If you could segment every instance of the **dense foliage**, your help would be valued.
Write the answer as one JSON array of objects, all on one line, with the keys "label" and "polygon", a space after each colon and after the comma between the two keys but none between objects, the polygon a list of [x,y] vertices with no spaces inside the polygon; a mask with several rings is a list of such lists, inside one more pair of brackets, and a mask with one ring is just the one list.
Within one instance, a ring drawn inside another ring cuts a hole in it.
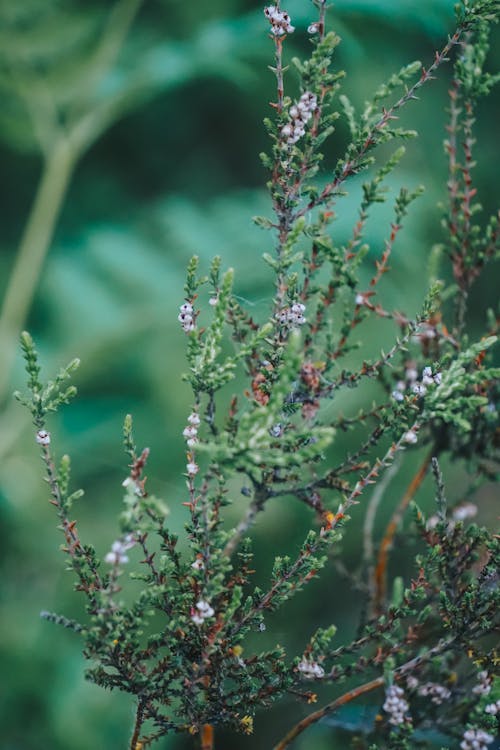
[{"label": "dense foliage", "polygon": [[[239,269],[223,271],[219,256],[202,272],[197,255],[190,262],[178,319],[186,343],[191,406],[184,425],[185,486],[178,485],[167,504],[185,506],[190,517],[181,536],[172,529],[168,505],[147,490],[145,472],[150,449],[136,449],[130,416],[125,419],[124,442],[128,463],[119,536],[104,557],[82,540],[71,507],[82,493],[71,488],[69,457],[55,460],[47,418],[77,392],[67,381],[79,364],[76,360],[45,385],[31,336],[21,335],[30,391],[18,397],[31,412],[71,571],[87,601],[87,618],[41,613],[83,637],[88,679],[100,686],[133,694],[137,711],[129,748],[139,749],[172,732],[193,735],[204,749],[214,746],[214,726],[250,735],[264,708],[290,695],[308,705],[328,696],[325,707],[306,715],[275,747],[285,748],[306,729],[362,696],[377,690],[379,712],[368,722],[336,723],[360,747],[488,746],[496,729],[498,657],[492,637],[498,627],[498,537],[470,521],[479,485],[495,479],[498,459],[498,370],[493,362],[498,322],[496,312],[486,309],[480,336],[470,324],[469,297],[485,266],[498,257],[498,214],[481,221],[472,172],[476,107],[498,80],[485,69],[491,23],[498,18],[497,2],[489,0],[457,6],[457,28],[426,68],[415,62],[400,69],[360,107],[340,92],[343,75],[334,64],[340,38],[330,30],[326,4],[318,0],[307,30],[313,48],[309,58],[291,60],[300,83],[288,95],[287,50],[295,23],[278,4],[265,9],[274,54],[275,98],[266,126],[272,147],[260,156],[268,173],[272,215],[254,218],[275,244],[263,257],[274,278],[274,293],[257,311],[232,288]],[[443,193],[443,231],[431,254],[429,290],[416,313],[394,306],[384,296],[384,279],[421,187],[398,189],[382,243],[369,229],[378,204],[388,200],[388,185],[406,150],[396,142],[413,138],[415,132],[397,123],[400,113],[452,59],[447,147],[449,178]],[[356,635],[308,618],[309,637],[293,657],[277,642],[259,645],[260,636],[272,637],[274,614],[333,565],[356,588],[361,606]],[[302,545],[274,558],[270,581],[261,573],[261,556],[252,554],[251,530],[281,498],[304,505]],[[411,537],[420,546],[407,582],[389,569],[390,552],[402,518],[432,467],[436,507],[427,514],[414,504]],[[336,228],[348,185],[366,171],[352,233],[340,242]],[[374,518],[397,472],[410,470],[411,482],[381,532]],[[448,502],[440,465],[460,460],[472,477],[469,489]],[[359,570],[343,561],[341,541],[364,503],[364,529],[356,529],[363,555]],[[328,149],[339,120],[348,124],[349,136],[345,149],[333,158]],[[276,733],[269,729],[267,743],[276,743]],[[374,341],[371,331],[385,329]]]}]

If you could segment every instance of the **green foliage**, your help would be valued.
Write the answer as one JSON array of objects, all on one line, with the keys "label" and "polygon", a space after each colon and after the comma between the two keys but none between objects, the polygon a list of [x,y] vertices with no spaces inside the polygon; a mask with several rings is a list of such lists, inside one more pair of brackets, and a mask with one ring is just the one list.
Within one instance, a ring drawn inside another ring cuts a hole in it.
[{"label": "green foliage", "polygon": [[[292,694],[308,705],[318,698],[309,686],[337,691],[337,698],[296,726],[275,748],[282,750],[308,726],[361,695],[386,686],[381,718],[371,723],[362,741],[377,747],[411,748],[414,741],[426,746],[429,714],[446,741],[459,742],[467,727],[488,731],[493,719],[477,709],[498,668],[498,656],[489,639],[498,627],[498,538],[485,528],[463,522],[446,497],[437,457],[468,458],[468,469],[480,479],[492,477],[498,457],[495,397],[500,370],[491,363],[496,328],[471,345],[467,324],[469,286],[495,251],[497,236],[493,219],[481,239],[471,223],[470,145],[475,99],[488,93],[496,78],[482,72],[488,46],[487,23],[498,15],[493,0],[460,5],[456,30],[427,70],[415,62],[402,68],[377,89],[358,117],[347,96],[340,99],[352,140],[319,177],[324,151],[339,115],[332,107],[344,72],[331,70],[339,37],[326,29],[326,4],[316,0],[317,19],[310,28],[312,52],[305,61],[294,60],[301,96],[295,99],[285,93],[287,37],[272,32],[276,100],[266,125],[272,145],[264,159],[274,217],[255,222],[273,236],[274,252],[262,254],[273,278],[274,296],[264,314],[253,311],[233,289],[238,276],[215,256],[206,275],[198,275],[206,260],[200,253],[190,260],[178,320],[185,336],[192,404],[184,431],[186,461],[181,494],[188,518],[181,536],[173,531],[166,502],[147,491],[145,471],[150,449],[136,450],[130,415],[124,419],[123,442],[128,464],[118,536],[104,557],[82,540],[70,512],[81,491],[71,492],[69,457],[63,456],[57,468],[46,418],[76,394],[66,382],[79,363],[75,360],[44,385],[32,337],[21,335],[30,393],[17,398],[30,410],[70,569],[87,604],[83,621],[44,611],[43,617],[80,635],[91,683],[134,696],[137,714],[129,749],[138,750],[173,732],[196,736],[208,748],[212,725],[249,735],[256,712]],[[456,50],[465,53],[457,58],[451,108],[450,138],[457,136],[457,90],[466,104],[464,168],[452,157],[447,249],[460,293],[453,324],[447,327],[446,285],[433,279],[419,315],[411,317],[381,302],[389,261],[410,208],[422,188],[399,188],[381,252],[367,231],[370,213],[386,200],[388,179],[404,155],[403,147],[380,157],[378,147],[416,134],[391,123]],[[331,563],[350,517],[345,513],[363,500],[375,484],[365,517],[362,570],[345,572],[360,593],[364,608],[355,637],[316,625],[299,655],[289,658],[281,643],[257,642],[269,623]],[[288,555],[273,551],[270,576],[262,575],[248,536],[258,517],[282,498],[304,504],[309,526],[303,542]],[[414,506],[415,538],[421,546],[410,583],[399,573],[387,594],[387,554],[396,526],[425,475],[431,458],[437,485],[437,522]],[[430,450],[375,551],[373,525],[376,506],[399,460],[412,467],[416,443]],[[361,190],[359,210],[350,236],[341,242],[331,229],[350,182],[381,159]],[[373,356],[369,331],[363,343],[353,337],[362,325],[384,326],[388,320],[396,326],[389,348]],[[345,418],[335,407],[365,388],[374,405]],[[237,489],[249,500],[245,512],[233,528],[231,518]],[[357,448],[338,446],[340,433],[357,430]],[[367,254],[376,252],[375,270],[367,273]],[[203,288],[210,288],[209,310],[204,309]],[[342,683],[355,677],[356,686],[345,693]],[[452,184],[462,173],[464,189]],[[344,643],[334,649],[333,640],[340,635]],[[274,32],[284,20],[271,20]],[[333,450],[343,456],[336,465]]]}]

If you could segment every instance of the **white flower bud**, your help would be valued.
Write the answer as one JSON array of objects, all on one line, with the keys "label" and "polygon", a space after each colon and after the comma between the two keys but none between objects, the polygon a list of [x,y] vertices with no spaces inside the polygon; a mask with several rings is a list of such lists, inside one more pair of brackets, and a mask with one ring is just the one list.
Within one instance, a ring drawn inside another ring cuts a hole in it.
[{"label": "white flower bud", "polygon": [[50,434],[48,431],[41,429],[43,430],[39,430],[36,434],[35,439],[37,443],[45,446],[50,444],[51,440]]},{"label": "white flower bud", "polygon": [[409,430],[404,434],[403,439],[406,443],[411,444],[416,444],[418,440],[418,438],[417,433],[413,430]]}]

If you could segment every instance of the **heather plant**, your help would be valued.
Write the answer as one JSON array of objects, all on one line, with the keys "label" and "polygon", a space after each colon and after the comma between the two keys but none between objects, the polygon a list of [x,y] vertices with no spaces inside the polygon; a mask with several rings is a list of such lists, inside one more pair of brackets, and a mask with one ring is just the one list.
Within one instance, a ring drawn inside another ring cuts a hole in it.
[{"label": "heather plant", "polygon": [[[28,393],[16,395],[31,412],[49,489],[63,536],[67,563],[86,602],[86,613],[79,621],[47,611],[41,616],[74,632],[82,639],[88,679],[104,688],[130,693],[136,710],[129,748],[142,750],[169,733],[186,733],[204,750],[217,747],[216,727],[251,735],[254,722],[278,700],[294,699],[309,707],[327,694],[330,700],[317,710],[309,709],[282,739],[269,739],[275,750],[283,750],[317,721],[332,722],[339,709],[372,692],[378,709],[369,724],[350,727],[352,747],[381,748],[441,747],[486,748],[493,743],[500,706],[497,651],[499,538],[496,534],[473,523],[476,493],[482,482],[495,480],[498,466],[498,369],[494,361],[499,314],[486,310],[483,335],[472,338],[468,323],[470,289],[485,267],[499,256],[499,214],[481,222],[473,176],[474,123],[477,104],[500,78],[486,71],[490,25],[499,18],[497,0],[462,1],[456,8],[456,29],[428,67],[411,62],[378,88],[359,113],[341,89],[343,74],[333,66],[339,40],[324,0],[316,0],[308,32],[313,50],[306,60],[286,59],[287,37],[296,32],[292,19],[279,2],[263,10],[274,55],[276,94],[266,126],[271,148],[260,157],[268,174],[271,217],[255,217],[271,249],[262,255],[275,284],[267,316],[260,320],[233,291],[234,269],[225,270],[219,257],[203,270],[196,256],[189,261],[183,299],[179,300],[179,335],[185,335],[187,367],[184,379],[192,394],[192,407],[179,431],[186,448],[184,495],[163,500],[149,493],[145,474],[150,449],[136,447],[131,416],[125,417],[123,435],[126,463],[119,531],[103,559],[80,537],[72,506],[84,493],[71,487],[69,456],[56,460],[48,418],[77,394],[69,379],[79,363],[76,359],[45,383],[32,337],[24,332],[21,341],[28,377]],[[443,223],[431,253],[429,289],[417,314],[391,309],[381,300],[391,254],[403,240],[405,218],[423,189],[400,189],[393,200],[393,217],[383,249],[370,245],[369,222],[374,205],[388,200],[387,179],[404,156],[403,142],[417,135],[397,123],[400,110],[412,103],[445,63],[453,65],[446,147],[450,175],[443,195]],[[273,630],[273,614],[330,566],[342,569],[342,539],[347,524],[365,506],[360,570],[343,570],[364,601],[357,635],[346,639],[334,626],[317,628],[314,621],[301,653],[287,654],[281,645],[259,650],[258,634]],[[277,555],[265,585],[253,584],[260,563],[252,554],[252,528],[278,497],[307,506],[310,522],[294,555]],[[389,563],[395,536],[407,511],[412,511],[411,534],[416,551],[412,578],[393,577]],[[351,238],[341,246],[336,240],[335,221],[351,179],[367,173]],[[376,535],[375,516],[402,464],[410,465],[414,476],[383,533]],[[448,498],[442,460],[463,464],[472,479],[464,496]],[[392,346],[378,354],[363,337],[363,326],[372,321],[394,329]],[[349,126],[350,142],[332,166],[324,157],[324,145],[335,139],[335,121],[341,116]],[[349,390],[367,388],[378,394],[371,407],[346,415],[341,404]],[[426,516],[414,499],[429,472],[435,485],[435,512]],[[331,447],[349,431],[359,437],[359,447],[333,466]],[[169,528],[169,504],[183,504],[187,519],[182,541]],[[231,503],[241,510],[241,520],[232,528],[224,512]]]}]

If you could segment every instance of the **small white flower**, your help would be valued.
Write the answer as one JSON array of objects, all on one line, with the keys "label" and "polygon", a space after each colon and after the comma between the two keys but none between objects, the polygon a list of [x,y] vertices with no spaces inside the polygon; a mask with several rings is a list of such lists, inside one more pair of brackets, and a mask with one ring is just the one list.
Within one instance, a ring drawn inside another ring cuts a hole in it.
[{"label": "small white flower", "polygon": [[419,680],[415,676],[411,675],[407,678],[406,682],[408,689],[412,690],[416,688],[419,684]]},{"label": "small white flower", "polygon": [[300,315],[304,312],[306,308],[304,304],[302,303],[294,303],[291,308],[292,313],[294,313]]},{"label": "small white flower", "polygon": [[436,385],[440,385],[442,381],[442,374],[443,373],[439,372],[435,374],[434,374],[433,378],[434,382]]},{"label": "small white flower", "polygon": [[35,438],[37,443],[43,445],[49,445],[51,441],[51,437],[49,432],[45,430],[42,429],[37,432]]},{"label": "small white flower", "polygon": [[427,390],[426,386],[422,384],[418,383],[416,383],[413,387],[413,391],[418,397],[422,397],[426,394]]},{"label": "small white flower", "polygon": [[199,470],[199,466],[194,462],[190,461],[186,466],[186,469],[189,476],[193,476],[197,474]]},{"label": "small white flower", "polygon": [[186,315],[191,315],[193,312],[193,306],[189,303],[185,303],[180,306],[180,313]]},{"label": "small white flower", "polygon": [[183,437],[187,438],[191,438],[196,437],[197,433],[197,428],[195,425],[191,425],[186,427],[183,431]]},{"label": "small white flower", "polygon": [[199,414],[197,412],[193,412],[188,416],[187,420],[189,424],[193,425],[198,426],[201,422]]},{"label": "small white flower", "polygon": [[203,624],[204,620],[209,617],[211,617],[215,614],[213,609],[208,602],[203,600],[199,600],[196,605],[195,609],[193,609],[191,616],[192,621],[196,624],[199,625]]},{"label": "small white flower", "polygon": [[105,562],[112,565],[125,564],[130,561],[125,552],[132,548],[136,543],[136,541],[133,534],[126,534],[123,538],[112,543],[111,550],[104,558]]},{"label": "small white flower", "polygon": [[129,560],[128,556],[124,555],[119,555],[114,552],[110,552],[106,554],[104,559],[106,563],[114,565],[122,564],[126,564]]},{"label": "small white flower", "polygon": [[363,294],[358,293],[357,295],[356,293],[355,301],[356,305],[363,305],[365,302],[365,298]]},{"label": "small white flower", "polygon": [[485,713],[492,715],[497,715],[495,714],[500,713],[500,699],[493,703],[489,704],[484,708]]},{"label": "small white flower", "polygon": [[413,430],[409,430],[404,434],[403,439],[406,443],[411,444],[416,444],[418,440],[418,436],[416,432]]},{"label": "small white flower", "polygon": [[209,300],[209,305],[214,306],[216,305],[218,301],[218,297],[216,296],[212,296]]},{"label": "small white flower", "polygon": [[283,425],[281,423],[277,423],[273,425],[272,425],[270,429],[269,430],[270,435],[273,437],[277,438],[282,436],[284,431]]},{"label": "small white flower", "polygon": [[462,521],[476,516],[478,509],[476,505],[470,502],[466,502],[456,507],[453,511],[452,514],[453,519],[457,521]]},{"label": "small white flower", "polygon": [[437,514],[434,514],[428,518],[426,525],[426,529],[430,531],[436,528],[441,519],[440,518]]},{"label": "small white flower", "polygon": [[201,558],[197,558],[191,565],[191,567],[195,570],[203,570],[205,566],[203,561]]},{"label": "small white flower", "polygon": [[491,690],[491,679],[486,671],[481,671],[478,675],[479,682],[472,688],[472,692],[477,695],[483,696],[489,694]]},{"label": "small white flower", "polygon": [[197,437],[193,437],[188,439],[187,438],[186,444],[189,448],[193,448],[197,445],[198,441],[198,439]]},{"label": "small white flower", "polygon": [[187,333],[191,332],[195,330],[195,324],[193,319],[182,326],[184,331]]},{"label": "small white flower", "polygon": [[403,402],[404,400],[404,395],[398,390],[393,390],[391,395],[394,400],[398,402]]},{"label": "small white flower", "polygon": [[312,23],[308,26],[307,31],[308,33],[312,35],[318,33],[320,25],[316,22],[317,23]]},{"label": "small white flower", "polygon": [[416,369],[414,367],[410,367],[406,369],[405,374],[406,380],[410,383],[412,383],[416,381],[418,377],[418,373]]},{"label": "small white flower", "polygon": [[324,670],[320,665],[315,662],[310,661],[304,658],[297,666],[298,671],[307,679],[321,679],[325,674]]},{"label": "small white flower", "polygon": [[214,611],[212,607],[211,607],[209,603],[203,600],[199,600],[196,605],[196,607],[200,613],[204,617],[210,617],[214,615]]}]

